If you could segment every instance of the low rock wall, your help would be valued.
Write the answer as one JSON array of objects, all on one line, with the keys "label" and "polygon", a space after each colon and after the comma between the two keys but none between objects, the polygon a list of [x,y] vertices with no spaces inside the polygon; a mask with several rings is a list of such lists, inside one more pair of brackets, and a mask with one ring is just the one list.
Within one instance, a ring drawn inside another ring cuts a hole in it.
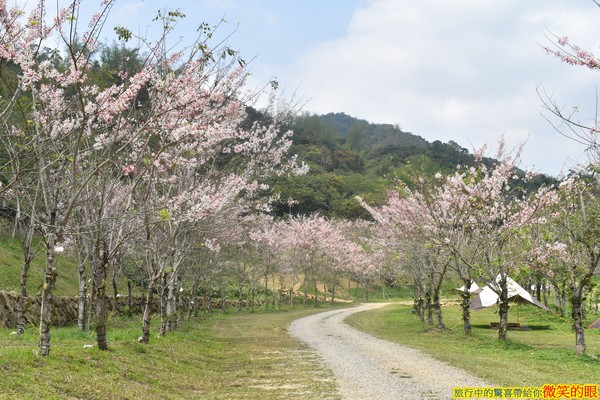
[{"label": "low rock wall", "polygon": [[[53,296],[52,326],[67,326],[77,324],[78,306],[78,297],[72,296]],[[17,319],[17,309],[18,293],[12,292],[0,291],[0,327],[11,328],[15,328]],[[25,318],[28,323],[37,326],[40,319],[41,296],[29,297],[26,307]],[[128,297],[119,297],[116,302],[114,297],[107,297],[107,309],[109,313],[118,314],[122,314],[128,305]],[[129,308],[129,312],[136,314],[141,314],[145,303],[145,299],[139,296],[133,296]],[[262,302],[256,302],[253,304],[249,301],[242,301],[241,308],[262,306]],[[222,306],[219,300],[213,299],[211,302],[211,309],[218,309]],[[159,296],[155,295],[155,302],[152,309],[157,313],[160,308],[158,297]],[[237,302],[228,300],[224,303],[227,308],[232,307],[237,307]],[[205,310],[209,307],[200,300],[200,310]],[[184,301],[184,312],[187,312],[188,301]]]},{"label": "low rock wall", "polygon": [[[77,323],[78,308],[78,297],[62,296],[53,296],[52,326],[65,326],[72,325]],[[12,292],[0,291],[0,327],[12,328],[16,327],[18,293]],[[41,296],[29,297],[25,309],[25,318],[28,323],[38,326],[40,320]],[[127,305],[127,297],[121,297],[117,303],[114,298],[107,298],[107,311],[118,314],[122,313]],[[129,308],[132,313],[141,313],[143,309],[144,299],[140,297],[133,297]]]}]

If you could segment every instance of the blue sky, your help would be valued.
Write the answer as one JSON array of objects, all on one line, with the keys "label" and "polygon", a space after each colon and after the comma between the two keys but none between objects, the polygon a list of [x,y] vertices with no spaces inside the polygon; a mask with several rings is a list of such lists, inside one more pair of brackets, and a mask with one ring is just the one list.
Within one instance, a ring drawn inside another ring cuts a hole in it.
[{"label": "blue sky", "polygon": [[[542,88],[567,109],[578,107],[580,117],[584,120],[594,114],[596,88],[600,73],[566,65],[545,53],[539,44],[548,44],[547,33],[570,37],[571,41],[600,55],[600,9],[590,0],[214,0],[117,0],[106,30],[108,36],[116,23],[144,33],[159,8],[178,8],[188,16],[179,25],[177,33],[186,43],[193,40],[196,28],[202,21],[214,25],[224,18],[228,22],[220,28],[221,34],[235,33],[229,38],[229,46],[238,50],[246,60],[252,59],[250,86],[261,87],[275,76],[289,97],[296,90],[307,102],[303,110],[317,113],[342,112],[373,122],[397,124],[403,129],[431,140],[453,140],[470,149],[488,143],[492,150],[502,134],[510,145],[527,140],[521,167],[555,175],[586,159],[581,146],[560,136],[540,114],[544,111],[535,88]],[[83,0],[84,6],[92,9],[100,0]]]}]

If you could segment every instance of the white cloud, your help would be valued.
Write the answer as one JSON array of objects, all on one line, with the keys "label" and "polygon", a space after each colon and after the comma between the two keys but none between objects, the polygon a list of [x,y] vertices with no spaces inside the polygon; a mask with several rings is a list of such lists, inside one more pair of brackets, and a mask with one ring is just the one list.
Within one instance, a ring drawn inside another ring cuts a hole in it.
[{"label": "white cloud", "polygon": [[588,2],[565,2],[558,0],[502,0],[455,0],[451,1],[423,0],[412,2],[392,0],[374,0],[365,7],[356,10],[344,37],[322,43],[276,73],[287,86],[299,84],[312,100],[307,106],[308,110],[321,113],[341,111],[375,122],[397,123],[403,128],[432,140],[454,140],[465,146],[489,143],[492,147],[504,132],[509,142],[528,139],[523,162],[549,173],[558,174],[566,158],[581,158],[580,148],[559,136],[541,116],[541,102],[535,89],[539,84],[556,95],[556,100],[585,102],[589,100],[599,73],[565,65],[545,54],[540,44],[548,44],[545,34],[551,32],[559,36],[568,35],[575,41],[596,50],[600,41],[600,10]]}]

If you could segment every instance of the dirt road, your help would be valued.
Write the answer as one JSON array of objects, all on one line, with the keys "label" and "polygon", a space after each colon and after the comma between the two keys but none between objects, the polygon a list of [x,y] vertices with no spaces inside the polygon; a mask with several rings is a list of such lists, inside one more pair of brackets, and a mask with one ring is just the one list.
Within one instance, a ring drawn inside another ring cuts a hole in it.
[{"label": "dirt road", "polygon": [[345,318],[354,313],[384,306],[386,304],[365,304],[351,309],[329,311],[313,315],[294,321],[289,328],[292,335],[306,343],[316,351],[336,376],[342,398],[347,400],[420,399],[451,399],[453,386],[489,386],[491,385],[461,370],[438,361],[416,350],[380,339],[356,330],[343,322]]}]

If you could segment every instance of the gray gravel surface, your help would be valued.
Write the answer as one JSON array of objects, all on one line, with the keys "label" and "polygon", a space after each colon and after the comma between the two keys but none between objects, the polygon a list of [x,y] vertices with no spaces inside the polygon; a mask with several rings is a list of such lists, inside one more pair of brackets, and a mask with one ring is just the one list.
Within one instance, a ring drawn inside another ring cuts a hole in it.
[{"label": "gray gravel surface", "polygon": [[314,349],[336,376],[342,398],[347,400],[394,399],[451,399],[453,386],[475,386],[480,387],[492,385],[472,376],[464,371],[434,359],[417,350],[380,339],[357,330],[344,323],[344,319],[354,313],[384,306],[386,304],[364,304],[354,308],[319,313],[293,321],[289,329],[291,334]]}]

